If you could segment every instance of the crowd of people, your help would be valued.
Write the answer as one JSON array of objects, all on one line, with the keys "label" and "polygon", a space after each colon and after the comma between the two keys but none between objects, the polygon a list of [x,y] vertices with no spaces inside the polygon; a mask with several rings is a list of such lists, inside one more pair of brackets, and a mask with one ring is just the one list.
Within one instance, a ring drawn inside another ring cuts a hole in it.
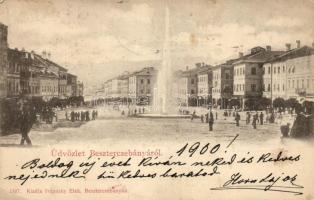
[{"label": "crowd of people", "polygon": [[74,110],[69,113],[68,111],[65,112],[65,116],[66,120],[69,120],[73,122],[78,121],[86,121],[95,120],[98,116],[98,111],[96,110],[92,110],[90,113],[90,110],[87,110],[75,111]]},{"label": "crowd of people", "polygon": [[130,108],[130,107],[126,110],[123,109],[121,113],[122,116],[126,116],[130,117],[131,116],[135,116],[139,114],[144,114],[146,112],[145,107],[140,107]]},{"label": "crowd of people", "polygon": [[[245,113],[245,121],[246,125],[251,124],[253,129],[257,129],[258,125],[262,126],[266,123],[267,124],[271,124],[276,123],[281,125],[280,129],[284,137],[292,136],[290,137],[296,137],[313,136],[313,130],[314,122],[312,113],[305,114],[304,112],[300,112],[292,113],[290,112],[287,114],[280,112],[271,111],[265,110],[267,111],[248,111],[244,113],[241,113],[243,116]],[[200,118],[201,123],[208,123],[209,127],[209,131],[213,131],[213,127],[215,122],[218,118],[218,111],[213,111],[210,107],[207,113],[203,114],[197,115],[195,109],[191,115],[191,122],[196,118]],[[223,115],[224,121],[228,118],[234,119],[236,127],[240,125],[241,118],[240,112],[235,109],[233,110],[224,110]],[[288,115],[291,122],[283,120],[285,117],[286,119]],[[289,126],[292,124],[292,127]]]}]

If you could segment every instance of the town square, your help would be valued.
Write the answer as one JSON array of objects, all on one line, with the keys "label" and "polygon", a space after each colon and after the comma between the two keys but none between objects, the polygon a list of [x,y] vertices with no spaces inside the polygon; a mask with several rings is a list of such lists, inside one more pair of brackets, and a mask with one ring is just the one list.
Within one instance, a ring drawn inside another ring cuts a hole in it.
[{"label": "town square", "polygon": [[123,199],[182,200],[201,199],[234,200],[313,199],[314,107],[314,0],[254,0],[87,0],[0,0],[0,200],[48,200]]}]

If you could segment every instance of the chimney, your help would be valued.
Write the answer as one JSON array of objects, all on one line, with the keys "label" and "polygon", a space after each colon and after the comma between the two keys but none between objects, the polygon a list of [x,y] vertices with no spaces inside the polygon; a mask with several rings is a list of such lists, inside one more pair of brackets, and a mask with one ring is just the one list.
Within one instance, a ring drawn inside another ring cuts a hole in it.
[{"label": "chimney", "polygon": [[51,57],[51,53],[49,51],[47,54],[47,57],[50,61]]},{"label": "chimney", "polygon": [[239,58],[242,58],[243,56],[243,52],[239,52]]},{"label": "chimney", "polygon": [[300,40],[296,40],[297,48],[300,48]]},{"label": "chimney", "polygon": [[42,56],[45,60],[47,55],[47,54],[45,50],[42,52]]},{"label": "chimney", "polygon": [[198,68],[202,66],[202,63],[197,63],[194,65]]},{"label": "chimney", "polygon": [[271,51],[271,46],[269,45],[267,45],[266,48],[267,51]]},{"label": "chimney", "polygon": [[291,44],[290,43],[286,43],[286,50],[289,51],[291,50]]},{"label": "chimney", "polygon": [[33,49],[30,54],[31,55],[31,59],[35,59],[34,58],[35,51]]}]

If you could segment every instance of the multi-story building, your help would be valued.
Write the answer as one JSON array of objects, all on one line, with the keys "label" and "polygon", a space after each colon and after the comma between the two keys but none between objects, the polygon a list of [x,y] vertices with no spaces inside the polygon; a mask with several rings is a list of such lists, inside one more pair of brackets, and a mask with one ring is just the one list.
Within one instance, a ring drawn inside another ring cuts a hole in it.
[{"label": "multi-story building", "polygon": [[[77,92],[76,96],[83,96],[84,94],[84,86],[83,82],[79,81],[77,83]],[[59,82],[60,84],[60,81]]]},{"label": "multi-story building", "polygon": [[197,96],[197,82],[198,76],[197,71],[198,73],[198,68],[188,69],[190,68],[186,67],[186,70],[182,71],[180,75],[180,77],[178,81],[179,85],[178,86],[179,93],[180,103],[185,105],[196,106],[197,104],[198,97]]},{"label": "multi-story building", "polygon": [[202,66],[197,67],[197,106],[206,105],[208,105],[210,101],[212,96],[212,92],[213,82],[212,83],[213,77],[212,79],[213,74],[212,71],[211,66],[203,64]]},{"label": "multi-story building", "polygon": [[0,23],[0,101],[1,99],[3,100],[6,96],[6,78],[7,66],[8,60],[7,62],[8,57],[7,52],[8,47],[7,36],[8,31],[7,26],[4,25]]},{"label": "multi-story building", "polygon": [[23,64],[22,56],[20,51],[13,49],[8,49],[8,61],[7,80],[7,97],[12,98],[12,97],[16,97],[19,95],[20,91],[20,71],[21,67]]},{"label": "multi-story building", "polygon": [[39,96],[41,96],[45,102],[46,101],[47,101],[51,99],[51,98],[58,97],[58,75],[53,72],[49,71],[46,69],[43,71],[39,71],[41,72],[36,73],[37,79],[38,77],[40,87]]},{"label": "multi-story building", "polygon": [[297,48],[290,50],[290,44],[287,44],[287,51],[281,55],[264,64],[263,68],[264,70],[263,80],[264,88],[263,96],[273,100],[280,97],[285,99],[294,98],[299,100],[304,99],[314,98],[314,45],[312,48],[307,46],[300,47],[300,43],[301,42],[297,41]]},{"label": "multi-story building", "polygon": [[213,104],[218,106],[223,109],[228,108],[228,101],[232,98],[233,92],[233,67],[230,62],[229,64],[228,62],[223,64],[213,67],[213,83],[212,94]]},{"label": "multi-story building", "polygon": [[152,67],[146,67],[139,71],[133,73],[129,75],[128,82],[129,97],[131,98],[133,104],[148,103],[150,103],[152,99],[152,95],[154,87],[154,85],[156,81],[156,70]]},{"label": "multi-story building", "polygon": [[77,76],[69,73],[67,73],[67,95],[68,97],[72,96],[76,96],[77,92]]},{"label": "multi-story building", "polygon": [[233,95],[240,100],[240,104],[243,109],[246,100],[254,100],[259,98],[262,96],[263,86],[262,80],[263,70],[263,64],[268,61],[283,53],[282,51],[272,51],[270,46],[267,46],[266,49],[259,47],[252,48],[250,54],[245,56],[241,56],[238,60],[233,63],[234,68],[233,75],[234,73],[233,86]]},{"label": "multi-story building", "polygon": [[7,26],[6,26],[0,23],[0,135],[1,135],[3,131],[4,123],[3,117],[4,113],[2,111],[2,104],[4,100],[6,97],[6,81],[7,61],[7,51],[8,47],[7,38],[7,31],[8,33]]}]

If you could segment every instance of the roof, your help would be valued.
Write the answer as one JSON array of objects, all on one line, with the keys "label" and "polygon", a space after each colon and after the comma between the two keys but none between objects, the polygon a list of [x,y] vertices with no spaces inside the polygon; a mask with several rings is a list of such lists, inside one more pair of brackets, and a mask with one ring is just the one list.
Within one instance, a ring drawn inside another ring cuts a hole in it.
[{"label": "roof", "polygon": [[276,57],[269,61],[270,62],[283,61],[285,60],[297,58],[312,55],[314,55],[314,48],[306,46],[304,46],[302,47],[293,49],[282,54]]},{"label": "roof", "polygon": [[228,63],[223,63],[212,67],[213,70],[215,70],[223,67],[227,68],[231,68],[232,66],[232,64]]},{"label": "roof", "polygon": [[181,71],[181,75],[184,76],[188,76],[200,74],[210,72],[212,68],[212,66],[210,65],[204,65],[202,66],[190,69],[183,71]]},{"label": "roof", "polygon": [[275,58],[276,57],[284,53],[284,51],[272,51],[262,50],[257,52],[249,54],[249,55],[242,57],[235,62],[232,63],[234,64],[249,63],[264,63]]}]

